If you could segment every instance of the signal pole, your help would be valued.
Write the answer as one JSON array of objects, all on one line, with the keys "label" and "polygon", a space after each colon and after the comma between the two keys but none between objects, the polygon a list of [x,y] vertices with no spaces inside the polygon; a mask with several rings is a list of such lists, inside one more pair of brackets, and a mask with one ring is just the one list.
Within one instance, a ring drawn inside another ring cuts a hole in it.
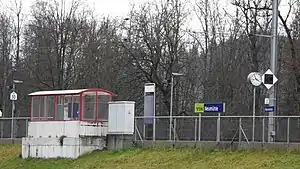
[{"label": "signal pole", "polygon": [[[278,0],[273,0],[272,7],[272,25],[271,30],[272,28],[271,41],[271,48],[270,67],[271,70],[276,76],[277,72],[277,60],[278,60],[277,56],[278,46],[277,40],[278,20]],[[270,101],[269,105],[272,106],[274,106],[274,112],[269,112],[268,125],[268,142],[274,142],[275,122],[274,117],[271,116],[276,116],[277,109],[276,102],[276,94],[277,94],[275,85],[270,90],[269,97]]]}]

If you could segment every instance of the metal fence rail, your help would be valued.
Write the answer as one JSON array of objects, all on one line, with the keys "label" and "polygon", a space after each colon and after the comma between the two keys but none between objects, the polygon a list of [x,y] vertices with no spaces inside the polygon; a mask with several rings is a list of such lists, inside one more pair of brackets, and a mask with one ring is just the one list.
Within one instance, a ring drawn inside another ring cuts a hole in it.
[{"label": "metal fence rail", "polygon": [[11,126],[12,118],[0,118],[0,138],[19,138],[26,137],[28,132],[28,124],[30,120],[30,117],[15,117],[13,118],[14,124],[13,134],[14,133],[12,137],[11,136]]},{"label": "metal fence rail", "polygon": [[[218,142],[223,141],[239,141],[268,142],[268,122],[269,116],[250,116],[173,116],[172,119],[173,124],[171,126],[171,137],[169,136],[170,126],[169,127],[170,120],[170,116],[159,116],[153,117],[135,116],[135,140],[161,140],[184,141],[214,141]],[[300,116],[272,116],[275,120],[276,133],[275,138],[275,142],[284,142],[288,143],[293,142],[300,142]],[[29,117],[14,117],[14,133],[13,138],[21,138],[27,136],[28,126],[30,119]],[[11,118],[0,118],[0,138],[11,138]],[[144,119],[153,118],[153,124],[144,124]]]},{"label": "metal fence rail", "polygon": [[[171,129],[169,127],[170,117],[168,116],[163,116],[149,117],[139,116],[135,118],[135,136],[136,140],[161,140],[184,141],[217,141],[215,142],[225,141],[268,142],[268,118],[274,118],[275,122],[275,137],[274,135],[275,142],[284,142],[288,143],[293,142],[300,142],[300,116],[255,116],[253,119],[253,116],[172,116],[173,122]],[[148,119],[153,118],[153,124],[144,124],[144,119]],[[172,133],[170,138],[169,133],[170,129]]]}]

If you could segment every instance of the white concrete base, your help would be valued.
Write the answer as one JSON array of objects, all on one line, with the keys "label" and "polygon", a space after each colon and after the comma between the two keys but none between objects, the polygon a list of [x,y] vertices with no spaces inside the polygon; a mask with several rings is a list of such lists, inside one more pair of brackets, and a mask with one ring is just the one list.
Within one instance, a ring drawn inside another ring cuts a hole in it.
[{"label": "white concrete base", "polygon": [[72,158],[74,159],[86,153],[91,152],[95,150],[103,150],[106,146],[106,142],[104,138],[98,137],[89,137],[75,138],[65,137],[61,143],[60,138],[30,138],[26,137],[28,138],[22,138],[22,158]]},{"label": "white concrete base", "polygon": [[39,138],[54,138],[59,137],[63,135],[68,137],[72,137],[76,138],[82,136],[106,136],[107,134],[108,126],[107,128],[108,123],[106,122],[98,122],[92,123],[94,122],[74,121],[49,121],[45,122],[41,121],[36,121],[38,122],[29,122],[28,131],[28,137]]}]

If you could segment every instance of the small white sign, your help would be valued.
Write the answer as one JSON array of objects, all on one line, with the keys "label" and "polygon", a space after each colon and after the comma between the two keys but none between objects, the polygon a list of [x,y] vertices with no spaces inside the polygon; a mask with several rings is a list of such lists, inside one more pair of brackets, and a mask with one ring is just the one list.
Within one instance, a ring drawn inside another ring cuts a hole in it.
[{"label": "small white sign", "polygon": [[15,101],[17,100],[17,93],[16,92],[12,92],[10,95],[10,100]]},{"label": "small white sign", "polygon": [[265,104],[269,104],[270,103],[270,99],[269,98],[265,98],[264,104],[265,102]]},{"label": "small white sign", "polygon": [[0,109],[0,117],[4,116],[3,115],[2,111]]},{"label": "small white sign", "polygon": [[155,92],[155,83],[146,83],[145,86],[144,90],[145,94],[147,92]]}]

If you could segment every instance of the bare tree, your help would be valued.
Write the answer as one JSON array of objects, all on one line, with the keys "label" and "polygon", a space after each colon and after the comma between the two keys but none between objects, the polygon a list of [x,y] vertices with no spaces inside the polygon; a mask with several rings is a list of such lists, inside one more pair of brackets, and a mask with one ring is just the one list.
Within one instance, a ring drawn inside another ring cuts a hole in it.
[{"label": "bare tree", "polygon": [[170,80],[172,72],[181,72],[186,65],[185,56],[186,58],[185,46],[183,40],[183,32],[180,31],[185,21],[187,15],[184,8],[184,3],[178,0],[171,0],[169,1],[160,1],[160,3],[146,3],[136,10],[131,11],[129,22],[129,29],[127,26],[128,36],[125,42],[121,42],[121,43],[130,59],[130,66],[133,71],[135,78],[131,79],[131,83],[137,84],[141,90],[143,83],[151,82],[156,84],[158,91],[158,102],[165,103],[159,106],[158,112],[165,113],[170,107],[170,83],[167,83],[167,80]]}]

